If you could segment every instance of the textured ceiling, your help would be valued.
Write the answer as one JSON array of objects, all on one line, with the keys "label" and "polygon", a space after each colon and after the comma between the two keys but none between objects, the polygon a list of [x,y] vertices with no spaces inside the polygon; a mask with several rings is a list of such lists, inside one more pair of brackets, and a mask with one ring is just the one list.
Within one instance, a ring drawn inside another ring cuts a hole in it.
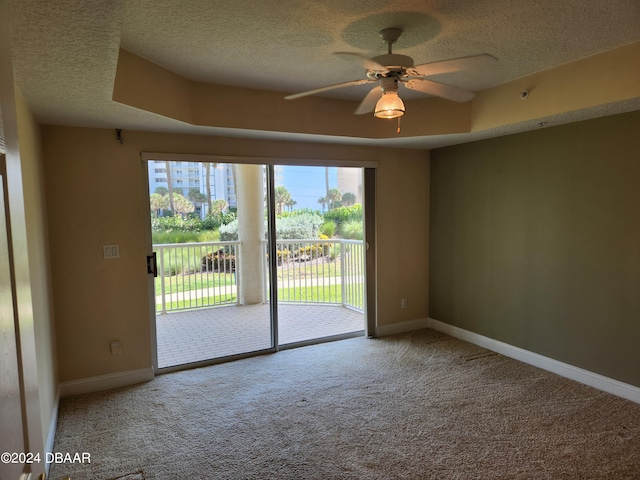
[{"label": "textured ceiling", "polygon": [[[412,56],[418,64],[488,52],[500,60],[497,67],[487,72],[451,75],[449,80],[465,88],[477,91],[565,63],[639,40],[640,1],[634,0],[611,1],[575,0],[515,1],[511,0],[471,1],[467,0],[449,1],[360,1],[330,0],[305,2],[276,0],[250,1],[230,2],[156,0],[127,2],[122,37],[122,47],[193,80],[286,92],[290,93],[364,77],[363,68],[334,56],[331,52],[354,51],[373,56],[387,52],[378,33],[382,28],[400,26],[405,31],[393,48],[395,52]],[[360,98],[350,89],[339,91],[347,98]]]},{"label": "textured ceiling", "polygon": [[[363,68],[331,54],[340,51],[358,52],[370,56],[386,53],[378,31],[393,26],[405,29],[393,51],[413,57],[417,64],[489,52],[499,60],[494,68],[443,75],[437,79],[476,92],[640,40],[640,2],[636,0],[551,0],[522,1],[506,0],[333,0],[313,1],[291,0],[237,0],[233,2],[210,0],[12,0],[12,46],[16,82],[40,123],[265,137],[310,139],[314,136],[193,126],[114,102],[112,96],[119,49],[123,48],[184,77],[201,82],[291,93],[362,78]],[[316,140],[428,148],[483,137],[482,135],[407,138],[384,141],[330,137]],[[569,121],[638,108],[637,102],[627,102],[598,110],[575,112],[560,121]],[[355,100],[362,98],[371,87],[361,86],[333,91],[326,96]],[[519,132],[526,127],[516,125],[497,134]],[[405,99],[420,94],[406,91]]]}]

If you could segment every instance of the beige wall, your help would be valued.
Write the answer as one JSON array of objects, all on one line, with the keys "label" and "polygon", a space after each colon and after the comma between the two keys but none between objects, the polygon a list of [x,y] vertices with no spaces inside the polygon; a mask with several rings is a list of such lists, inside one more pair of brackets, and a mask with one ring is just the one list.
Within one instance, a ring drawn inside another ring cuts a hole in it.
[{"label": "beige wall", "polygon": [[[595,55],[506,83],[480,92],[472,102],[471,131],[479,131],[522,122],[536,122],[549,116],[586,109],[628,100],[635,101],[640,95],[640,64],[637,60],[640,55],[640,41],[629,45]],[[531,92],[525,101],[520,98],[520,93],[525,89]]]},{"label": "beige wall", "polygon": [[[16,328],[10,334],[20,346],[14,364],[19,367],[16,372],[3,364],[3,373],[20,380],[21,417],[3,418],[0,421],[14,439],[24,444],[28,451],[44,456],[45,448],[52,446],[58,400],[57,393],[56,361],[53,346],[53,322],[47,252],[47,230],[41,178],[39,129],[21,95],[13,89],[10,65],[2,69],[0,85],[0,99],[7,150],[6,161],[7,196],[9,213],[7,220],[10,246],[8,258],[12,267],[10,274],[11,285],[3,284],[4,298],[13,298],[16,308],[9,308],[9,320],[13,319]],[[0,38],[0,64],[7,66],[6,43]],[[46,470],[45,462],[31,464],[29,472],[38,475]],[[12,392],[2,392],[10,402]],[[22,422],[22,432],[13,429]],[[3,415],[12,411],[2,409]]]},{"label": "beige wall", "polygon": [[[385,326],[402,321],[426,319],[428,315],[428,268],[429,244],[429,152],[422,152],[413,159],[387,157],[382,159],[377,170],[376,208],[377,215],[378,311],[378,326]],[[407,298],[407,309],[401,309],[401,298]]]},{"label": "beige wall", "polygon": [[[6,169],[9,231],[7,237],[10,242],[8,259],[12,264],[11,283],[0,287],[15,303],[15,308],[9,308],[9,319],[13,318],[16,330],[9,333],[20,346],[15,365],[19,366],[17,372],[8,365],[2,365],[2,378],[20,378],[21,418],[6,418],[12,411],[3,407],[1,413],[2,435],[10,435],[13,442],[23,442],[26,451],[44,456],[45,449],[52,447],[58,401],[55,351],[53,347],[53,322],[47,252],[47,229],[42,186],[39,128],[20,93],[14,89],[13,70],[8,36],[10,20],[5,2],[0,2],[0,108],[3,132],[6,143]],[[27,465],[27,471],[39,476],[47,468],[44,462]],[[2,401],[13,401],[13,392],[2,391]],[[22,422],[22,431],[13,430]],[[7,313],[6,305],[2,305],[3,313]],[[1,467],[2,472],[13,470]]]},{"label": "beige wall", "polygon": [[640,387],[640,294],[640,111],[431,151],[430,298],[430,316],[435,319]]},{"label": "beige wall", "polygon": [[[60,378],[62,382],[112,373],[145,368],[151,366],[150,323],[148,308],[146,264],[146,211],[148,204],[144,189],[145,181],[140,155],[140,151],[312,159],[326,159],[328,164],[339,164],[341,160],[377,161],[379,165],[377,190],[378,202],[378,324],[387,325],[406,320],[423,319],[427,317],[428,220],[425,212],[428,206],[428,154],[422,151],[283,142],[145,132],[124,132],[124,144],[117,143],[114,130],[44,126],[42,135],[45,164],[45,178],[50,226],[50,241]],[[120,260],[102,260],[102,244],[120,244]],[[117,338],[123,342],[124,354],[117,356],[109,353],[109,341]],[[409,309],[400,310],[400,300],[403,296],[409,298]]]},{"label": "beige wall", "polygon": [[40,144],[40,130],[25,102],[21,95],[17,93],[16,104],[17,108],[18,134],[24,194],[24,214],[26,225],[26,247],[28,255],[33,323],[41,416],[43,445],[53,440],[51,436],[55,428],[54,413],[57,409],[58,395],[58,385],[56,364],[54,323],[52,301],[47,224]]},{"label": "beige wall", "polygon": [[195,125],[245,129],[274,132],[288,132],[345,137],[376,138],[391,138],[469,132],[472,104],[460,104],[432,97],[407,102],[407,113],[402,120],[402,130],[399,135],[396,131],[396,121],[381,121],[370,115],[353,116],[359,102],[310,96],[291,101],[283,101],[283,93],[228,86],[223,86],[196,82],[180,76],[122,48],[119,55],[113,93],[113,101]]}]

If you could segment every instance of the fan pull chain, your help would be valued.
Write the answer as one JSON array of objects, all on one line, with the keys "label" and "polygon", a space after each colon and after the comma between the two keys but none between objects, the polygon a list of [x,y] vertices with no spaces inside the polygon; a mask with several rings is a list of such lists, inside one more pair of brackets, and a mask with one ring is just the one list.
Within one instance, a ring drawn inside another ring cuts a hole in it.
[{"label": "fan pull chain", "polygon": [[397,127],[397,134],[399,134],[401,130],[400,126],[401,120],[401,116],[400,116],[398,117],[397,118],[397,122],[398,120]]}]

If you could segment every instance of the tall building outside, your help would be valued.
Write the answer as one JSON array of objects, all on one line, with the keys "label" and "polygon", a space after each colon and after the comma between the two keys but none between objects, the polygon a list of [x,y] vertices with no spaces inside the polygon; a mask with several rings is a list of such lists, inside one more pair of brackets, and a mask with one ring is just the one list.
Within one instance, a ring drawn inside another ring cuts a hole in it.
[{"label": "tall building outside", "polygon": [[[319,200],[327,196],[327,189],[338,189],[342,194],[351,193],[355,196],[355,203],[362,203],[363,192],[362,183],[362,169],[358,168],[275,165],[274,170],[274,186],[284,186],[289,192],[295,204],[291,208],[298,209],[322,210],[322,205]],[[158,187],[167,188],[170,178],[173,191],[188,197],[190,191],[194,189],[206,196],[207,192],[207,166],[203,162],[169,161],[170,171],[167,175],[167,161],[148,161],[149,193],[154,193]],[[209,168],[211,195],[211,201],[222,199],[232,208],[237,208],[237,203],[233,165],[211,163]],[[195,205],[196,211],[202,219],[206,216],[208,207],[206,201]],[[266,174],[265,176],[265,192],[266,190]]]},{"label": "tall building outside", "polygon": [[[149,193],[154,193],[158,187],[168,189],[170,179],[173,191],[187,197],[192,189],[196,190],[203,195],[207,196],[207,168],[205,163],[197,162],[174,161],[170,162],[152,160],[148,162]],[[209,172],[212,201],[221,199],[226,201],[229,207],[235,208],[237,204],[232,166],[228,164],[217,164],[211,163]],[[196,205],[196,210],[202,219],[207,215],[207,202]],[[167,162],[171,166],[167,174]]]},{"label": "tall building outside", "polygon": [[337,188],[343,195],[346,193],[352,193],[355,197],[355,203],[359,203],[362,204],[363,190],[363,172],[361,168],[343,168],[337,168]]}]

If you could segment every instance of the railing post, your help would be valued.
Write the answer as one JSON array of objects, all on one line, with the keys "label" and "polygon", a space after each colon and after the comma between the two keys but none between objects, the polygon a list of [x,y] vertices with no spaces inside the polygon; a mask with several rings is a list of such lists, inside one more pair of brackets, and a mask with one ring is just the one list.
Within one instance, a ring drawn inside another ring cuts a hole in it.
[{"label": "railing post", "polygon": [[165,272],[164,261],[164,248],[159,246],[160,262],[160,272],[161,294],[161,314],[167,314],[166,308],[165,287],[165,280],[164,276]]},{"label": "railing post", "polygon": [[262,283],[263,287],[262,298],[262,303],[267,303],[268,293],[268,277],[267,272],[269,267],[268,260],[268,245],[266,240],[261,240],[261,246],[264,260],[262,265],[262,279],[263,279]]},{"label": "railing post", "polygon": [[345,269],[346,265],[345,256],[345,248],[343,248],[344,244],[340,239],[340,244],[341,274],[340,278],[341,280],[341,303],[343,307],[347,304],[346,300]]},{"label": "railing post", "polygon": [[242,268],[241,263],[242,262],[241,255],[241,245],[239,241],[235,246],[235,261],[233,270],[235,283],[236,295],[236,303],[239,307],[241,305],[240,300],[241,298],[240,293],[240,283],[239,279],[241,268]]}]

